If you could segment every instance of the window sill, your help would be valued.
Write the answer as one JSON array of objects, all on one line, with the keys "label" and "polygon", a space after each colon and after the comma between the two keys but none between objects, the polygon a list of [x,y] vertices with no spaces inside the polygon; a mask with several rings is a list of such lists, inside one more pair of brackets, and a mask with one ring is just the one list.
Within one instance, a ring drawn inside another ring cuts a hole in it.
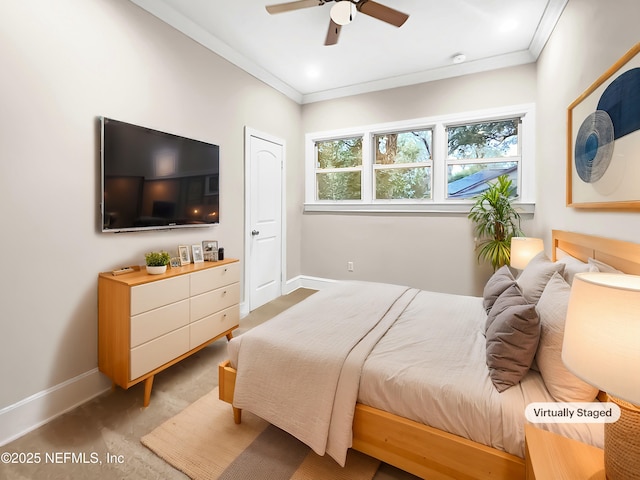
[{"label": "window sill", "polygon": [[[446,215],[455,216],[462,215],[467,216],[473,203],[442,203],[396,204],[392,203],[378,204],[334,203],[304,203],[304,213],[333,213],[356,214],[402,214],[427,215]],[[527,218],[534,215],[535,208],[535,202],[518,202],[513,204],[520,215]]]}]

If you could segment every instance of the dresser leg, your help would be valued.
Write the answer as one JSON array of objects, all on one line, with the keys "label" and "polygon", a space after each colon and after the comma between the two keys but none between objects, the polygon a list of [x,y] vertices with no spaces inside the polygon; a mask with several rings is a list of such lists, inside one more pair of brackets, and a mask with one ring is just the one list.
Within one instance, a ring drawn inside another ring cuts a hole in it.
[{"label": "dresser leg", "polygon": [[233,337],[233,334],[234,333],[230,332],[226,334],[226,337],[229,342]]},{"label": "dresser leg", "polygon": [[151,393],[154,377],[153,375],[145,379],[144,388],[144,401],[143,403],[144,407],[148,407],[150,400]]}]

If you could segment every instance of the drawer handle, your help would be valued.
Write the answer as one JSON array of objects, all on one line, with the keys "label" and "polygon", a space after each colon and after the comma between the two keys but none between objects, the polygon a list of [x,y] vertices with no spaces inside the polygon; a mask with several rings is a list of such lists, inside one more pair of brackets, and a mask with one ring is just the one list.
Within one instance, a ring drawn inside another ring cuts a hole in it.
[{"label": "drawer handle", "polygon": [[226,267],[224,270],[225,274],[228,270]]},{"label": "drawer handle", "polygon": [[223,291],[223,295],[226,295],[227,293],[227,291]]}]

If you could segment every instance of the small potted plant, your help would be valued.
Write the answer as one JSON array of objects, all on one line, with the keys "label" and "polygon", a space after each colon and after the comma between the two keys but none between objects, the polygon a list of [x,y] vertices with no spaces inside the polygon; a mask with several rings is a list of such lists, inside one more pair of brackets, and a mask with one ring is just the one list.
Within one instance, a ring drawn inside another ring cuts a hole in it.
[{"label": "small potted plant", "polygon": [[149,252],[145,254],[146,267],[148,274],[161,274],[166,272],[166,268],[170,261],[170,255],[165,251],[161,251],[159,252]]}]

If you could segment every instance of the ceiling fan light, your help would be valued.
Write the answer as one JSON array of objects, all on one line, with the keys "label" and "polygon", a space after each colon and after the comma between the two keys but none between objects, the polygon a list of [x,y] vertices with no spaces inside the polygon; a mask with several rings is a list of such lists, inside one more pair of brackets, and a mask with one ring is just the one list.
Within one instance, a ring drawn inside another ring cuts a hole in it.
[{"label": "ceiling fan light", "polygon": [[355,17],[357,10],[354,5],[348,0],[341,1],[337,1],[332,7],[330,11],[330,16],[333,21],[334,22],[339,25],[346,25],[350,23]]}]

